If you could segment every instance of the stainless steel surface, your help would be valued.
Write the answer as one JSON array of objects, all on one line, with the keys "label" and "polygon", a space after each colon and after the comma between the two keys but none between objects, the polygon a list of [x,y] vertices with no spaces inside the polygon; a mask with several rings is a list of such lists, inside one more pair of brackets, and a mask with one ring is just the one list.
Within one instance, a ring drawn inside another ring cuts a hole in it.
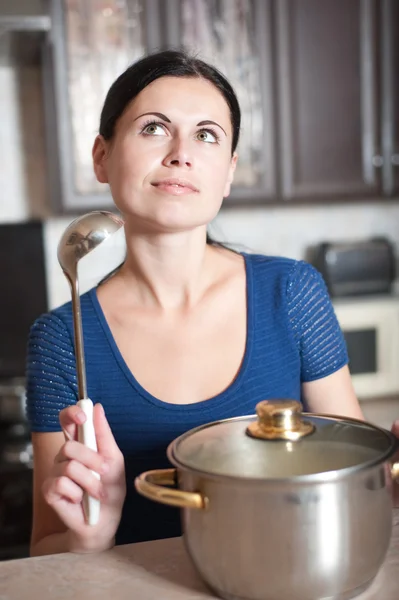
[{"label": "stainless steel surface", "polygon": [[303,419],[313,425],[315,429],[313,433],[295,441],[283,440],[261,440],[250,437],[246,434],[247,426],[259,423],[255,416],[233,418],[201,426],[189,431],[176,439],[169,448],[168,452],[173,461],[183,468],[187,468],[215,475],[248,479],[272,480],[291,479],[295,481],[315,481],[335,478],[344,469],[351,471],[389,459],[393,454],[398,442],[391,432],[384,430],[365,422],[349,419],[303,413]]},{"label": "stainless steel surface", "polygon": [[60,265],[70,285],[72,298],[77,376],[79,395],[79,399],[87,398],[87,390],[81,314],[77,265],[80,260],[98,246],[107,238],[114,233],[123,225],[123,221],[114,214],[106,211],[94,211],[76,219],[68,226],[60,240],[57,253]]},{"label": "stainless steel surface", "polygon": [[[305,418],[315,426],[315,432],[297,441],[253,439],[246,434],[246,428],[255,416],[229,419],[197,428],[173,441],[168,448],[168,457],[177,469],[175,474],[168,470],[143,474],[135,480],[136,490],[155,501],[182,506],[182,517],[185,543],[190,556],[199,573],[218,595],[229,600],[348,600],[368,588],[382,565],[388,549],[392,527],[392,478],[398,476],[398,464],[391,464],[398,447],[398,440],[389,432],[360,421],[305,413]],[[175,477],[178,488],[172,498],[155,483],[163,481],[170,485]],[[142,487],[151,480],[152,486]]]},{"label": "stainless steel surface", "polygon": [[231,600],[292,600],[347,599],[359,593],[372,582],[384,560],[390,541],[392,522],[391,498],[383,464],[333,482],[301,484],[297,486],[287,482],[275,483],[246,483],[241,485],[184,471],[180,472],[180,488],[187,491],[198,490],[209,499],[209,510],[182,509],[185,544],[195,566],[206,582],[222,597]]}]

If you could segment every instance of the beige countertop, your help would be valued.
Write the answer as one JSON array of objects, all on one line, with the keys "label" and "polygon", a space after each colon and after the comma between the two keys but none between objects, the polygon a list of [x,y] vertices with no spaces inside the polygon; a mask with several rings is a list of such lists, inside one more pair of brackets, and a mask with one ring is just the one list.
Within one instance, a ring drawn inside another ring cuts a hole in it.
[{"label": "beige countertop", "polygon": [[[158,598],[162,600],[203,600],[215,598],[207,589],[193,568],[187,555],[181,538],[174,538],[165,540],[120,546],[101,554],[92,555],[61,554],[49,556],[8,561],[0,563],[0,600],[150,600]],[[399,509],[395,509],[393,534],[390,548],[384,564],[372,585],[367,591],[357,597],[357,600],[399,600]]]}]

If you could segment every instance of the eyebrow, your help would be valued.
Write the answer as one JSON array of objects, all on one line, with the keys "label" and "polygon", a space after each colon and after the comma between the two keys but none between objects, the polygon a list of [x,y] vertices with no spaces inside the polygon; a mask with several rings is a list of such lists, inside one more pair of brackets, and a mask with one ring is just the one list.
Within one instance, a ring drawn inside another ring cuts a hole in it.
[{"label": "eyebrow", "polygon": [[[144,116],[155,116],[168,123],[171,123],[170,119],[165,115],[161,113],[157,112],[148,112],[142,114],[134,119],[134,121],[135,121]],[[204,120],[199,122],[196,126],[203,126],[212,124],[218,126],[225,134],[227,138],[227,134],[223,127],[216,122],[211,120]]]}]

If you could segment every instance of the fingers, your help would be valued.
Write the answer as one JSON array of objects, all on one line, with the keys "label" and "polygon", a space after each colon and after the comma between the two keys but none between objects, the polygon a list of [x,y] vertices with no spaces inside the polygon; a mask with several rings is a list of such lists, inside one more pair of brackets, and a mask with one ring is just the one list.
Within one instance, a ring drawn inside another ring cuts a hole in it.
[{"label": "fingers", "polygon": [[83,493],[86,492],[91,496],[100,499],[104,498],[104,491],[102,483],[93,471],[89,469],[76,459],[56,463],[53,473],[53,477],[46,480],[43,486],[43,494],[48,503],[52,504],[62,498],[73,503],[78,503],[82,501]]},{"label": "fingers", "polygon": [[109,466],[102,456],[98,453],[76,441],[67,441],[61,448],[55,459],[54,463],[60,463],[72,460],[75,460],[81,463],[86,468],[94,471],[100,475],[101,475],[109,471]]},{"label": "fingers", "polygon": [[72,405],[62,410],[59,415],[59,419],[64,435],[67,440],[72,440],[77,438],[77,427],[85,422],[86,418],[84,413],[81,408],[76,405]]},{"label": "fingers", "polygon": [[117,445],[105,415],[104,410],[101,404],[96,404],[94,407],[93,416],[94,426],[96,434],[96,438],[98,451],[106,460],[109,459],[111,460],[118,459],[121,455],[120,449]]},{"label": "fingers", "polygon": [[52,506],[56,505],[62,498],[72,503],[77,504],[81,503],[83,498],[83,492],[82,488],[66,476],[60,476],[55,479],[47,479],[44,483],[42,489],[43,495],[47,503]]},{"label": "fingers", "polygon": [[[114,460],[115,459],[120,459],[121,453],[117,445],[105,415],[104,410],[101,404],[95,404],[93,411],[93,420],[96,437],[98,452],[106,459]],[[77,439],[77,428],[86,421],[86,416],[82,409],[77,404],[66,408],[61,411],[59,417],[60,423],[64,433],[65,439],[69,441]]]}]

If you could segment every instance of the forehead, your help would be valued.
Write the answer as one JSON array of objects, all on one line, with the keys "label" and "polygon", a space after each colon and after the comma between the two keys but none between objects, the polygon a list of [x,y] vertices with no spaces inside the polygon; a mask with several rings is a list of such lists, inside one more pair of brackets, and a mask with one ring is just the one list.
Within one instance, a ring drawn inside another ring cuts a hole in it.
[{"label": "forehead", "polygon": [[170,118],[174,116],[174,113],[194,118],[200,117],[223,121],[224,125],[228,126],[230,122],[230,110],[224,97],[214,84],[205,79],[197,77],[168,77],[164,76],[154,81],[141,91],[131,104],[128,111],[137,115],[143,112],[154,111],[163,113]]}]

